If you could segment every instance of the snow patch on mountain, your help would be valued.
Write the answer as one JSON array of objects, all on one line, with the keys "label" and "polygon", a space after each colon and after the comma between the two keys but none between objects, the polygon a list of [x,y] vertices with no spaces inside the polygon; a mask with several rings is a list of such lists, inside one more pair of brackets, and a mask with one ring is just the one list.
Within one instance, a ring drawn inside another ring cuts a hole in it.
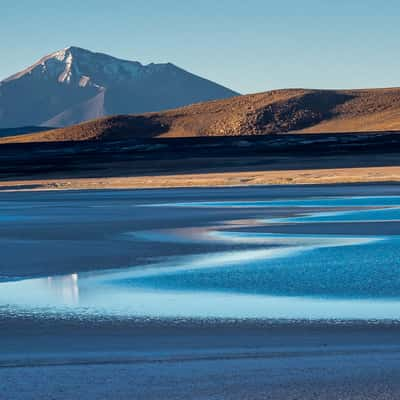
[{"label": "snow patch on mountain", "polygon": [[68,84],[71,80],[72,73],[72,69],[73,57],[71,53],[70,52],[64,60],[65,68],[63,72],[58,78],[59,82],[65,82],[65,80]]}]

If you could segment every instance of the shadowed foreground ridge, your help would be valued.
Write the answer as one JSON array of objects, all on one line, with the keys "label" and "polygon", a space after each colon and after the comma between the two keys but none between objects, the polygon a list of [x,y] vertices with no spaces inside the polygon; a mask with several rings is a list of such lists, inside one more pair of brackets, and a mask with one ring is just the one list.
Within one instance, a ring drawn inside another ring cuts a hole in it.
[{"label": "shadowed foreground ridge", "polygon": [[299,89],[279,90],[202,103],[163,112],[151,113],[139,115],[121,115],[101,118],[65,128],[38,133],[0,139],[0,143],[99,140],[120,140],[137,138],[168,137],[221,136],[273,134],[287,132],[320,133],[329,132],[352,132],[393,131],[400,130],[400,88],[390,88],[388,89],[342,90],[313,90]]}]

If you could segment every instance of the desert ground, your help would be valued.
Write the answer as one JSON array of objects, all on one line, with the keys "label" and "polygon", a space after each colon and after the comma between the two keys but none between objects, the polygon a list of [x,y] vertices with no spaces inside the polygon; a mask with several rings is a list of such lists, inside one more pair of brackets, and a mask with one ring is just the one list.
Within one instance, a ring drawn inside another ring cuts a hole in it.
[{"label": "desert ground", "polygon": [[325,184],[383,182],[400,182],[400,166],[391,167],[376,167],[354,168],[310,169],[266,171],[232,172],[187,174],[156,176],[127,177],[77,178],[60,179],[54,178],[49,178],[26,180],[13,180],[0,182],[0,190],[39,190],[68,189],[72,190],[83,189],[123,189],[146,188],[168,188],[191,187],[227,187],[248,185],[305,184]]}]

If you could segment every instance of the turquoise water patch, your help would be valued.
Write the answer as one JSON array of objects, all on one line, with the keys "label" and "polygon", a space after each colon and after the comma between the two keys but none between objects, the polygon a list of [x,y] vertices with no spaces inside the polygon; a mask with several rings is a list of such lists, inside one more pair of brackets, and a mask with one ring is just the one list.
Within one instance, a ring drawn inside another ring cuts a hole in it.
[{"label": "turquoise water patch", "polygon": [[257,260],[245,260],[239,264],[227,264],[222,267],[191,270],[189,265],[185,270],[172,272],[168,271],[160,271],[158,275],[127,278],[116,283],[135,287],[174,290],[230,292],[262,295],[288,296],[351,299],[400,299],[400,240],[396,238],[374,242],[364,245],[357,245],[326,247],[315,247],[296,249],[287,256]]},{"label": "turquoise water patch", "polygon": [[149,266],[99,272],[4,283],[0,284],[0,308],[23,314],[46,315],[50,313],[73,315],[106,317],[110,316],[172,318],[228,318],[243,319],[252,318],[271,319],[362,319],[367,320],[386,319],[400,319],[400,304],[399,239],[336,247],[296,247],[228,252],[198,256],[173,258],[167,262]]}]

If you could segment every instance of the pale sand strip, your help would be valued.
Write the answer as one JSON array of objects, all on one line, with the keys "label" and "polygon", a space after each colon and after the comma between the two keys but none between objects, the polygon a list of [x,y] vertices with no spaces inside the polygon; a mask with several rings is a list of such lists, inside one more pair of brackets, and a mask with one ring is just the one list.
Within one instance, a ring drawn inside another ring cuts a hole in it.
[{"label": "pale sand strip", "polygon": [[65,179],[51,178],[23,180],[0,181],[0,190],[37,190],[60,189],[117,189],[140,188],[161,188],[184,187],[241,186],[277,184],[327,184],[381,182],[400,182],[400,166],[386,166],[384,167],[339,168],[259,171],[231,172],[215,172],[192,174],[150,175],[137,176],[86,178],[77,177]]}]

